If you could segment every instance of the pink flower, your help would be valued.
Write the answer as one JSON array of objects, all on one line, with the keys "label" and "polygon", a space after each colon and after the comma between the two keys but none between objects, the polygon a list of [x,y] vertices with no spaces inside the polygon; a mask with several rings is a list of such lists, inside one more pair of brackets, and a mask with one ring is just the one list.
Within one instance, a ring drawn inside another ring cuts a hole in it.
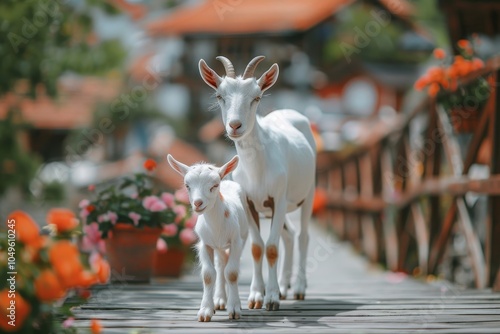
[{"label": "pink flower", "polygon": [[86,208],[84,208],[80,211],[79,215],[81,219],[82,219],[85,223],[86,219],[90,213]]},{"label": "pink flower", "polygon": [[198,217],[197,213],[196,215],[194,212],[190,218],[186,220],[185,225],[188,229],[189,228],[193,229],[195,226],[197,222]]},{"label": "pink flower", "polygon": [[82,239],[82,249],[87,252],[96,251],[101,252],[99,253],[104,254],[106,250],[105,248],[105,244],[104,240],[102,240],[100,231],[97,223],[93,222],[93,223],[84,226],[83,230],[85,235]]},{"label": "pink flower", "polygon": [[115,212],[109,211],[108,210],[107,215],[109,220],[113,225],[116,224],[117,220],[118,220],[118,216]]},{"label": "pink flower", "polygon": [[108,215],[106,214],[102,214],[98,216],[97,219],[99,223],[106,222],[104,221],[109,221]]},{"label": "pink flower", "polygon": [[90,203],[91,202],[87,199],[84,199],[80,201],[78,207],[79,205],[79,208],[83,209],[87,207]]},{"label": "pink flower", "polygon": [[92,184],[88,186],[88,191],[93,192],[95,189],[95,185]]},{"label": "pink flower", "polygon": [[175,204],[175,202],[174,195],[170,193],[165,192],[161,194],[161,198],[165,204],[169,207],[173,207]]},{"label": "pink flower", "polygon": [[90,264],[91,268],[95,268],[97,261],[102,258],[99,253],[95,252],[92,252],[89,258],[89,266]]},{"label": "pink flower", "polygon": [[143,207],[147,209],[148,210],[150,210],[151,205],[156,202],[160,200],[159,199],[157,196],[148,196],[144,198],[142,202]]},{"label": "pink flower", "polygon": [[186,228],[181,231],[179,236],[182,243],[186,246],[192,245],[197,239],[196,235],[192,229]]},{"label": "pink flower", "polygon": [[159,200],[155,202],[149,207],[149,210],[152,212],[159,212],[164,210],[168,208],[167,207],[165,203],[164,203],[160,200]]},{"label": "pink flower", "polygon": [[184,187],[176,191],[174,196],[177,201],[183,203],[188,204],[190,203],[189,199],[189,195],[187,189]]},{"label": "pink flower", "polygon": [[131,194],[130,197],[130,198],[135,199],[139,198],[138,197],[138,193],[135,193],[135,192]]},{"label": "pink flower", "polygon": [[130,212],[128,215],[129,218],[132,219],[134,226],[138,226],[139,222],[140,218],[141,220],[141,215],[135,212]]},{"label": "pink flower", "polygon": [[178,205],[173,208],[174,213],[176,213],[175,223],[179,224],[186,215],[187,213],[186,207],[182,205]]},{"label": "pink flower", "polygon": [[157,241],[156,247],[157,251],[161,253],[165,253],[166,252],[168,248],[167,244],[164,239],[160,238]]},{"label": "pink flower", "polygon": [[75,319],[74,317],[68,317],[62,324],[63,327],[65,328],[69,328],[73,326]]},{"label": "pink flower", "polygon": [[172,223],[173,224],[170,224],[164,225],[163,230],[163,234],[166,236],[171,237],[176,235],[178,231],[178,229],[177,225]]}]

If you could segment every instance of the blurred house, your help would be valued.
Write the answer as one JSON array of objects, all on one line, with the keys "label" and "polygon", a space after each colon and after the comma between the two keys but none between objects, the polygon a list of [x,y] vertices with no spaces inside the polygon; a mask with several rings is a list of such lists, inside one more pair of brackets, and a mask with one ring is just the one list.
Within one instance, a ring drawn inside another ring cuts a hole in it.
[{"label": "blurred house", "polygon": [[[109,119],[125,94],[131,94],[138,85],[129,86],[126,77],[119,72],[119,66],[102,76],[88,75],[79,75],[72,72],[65,72],[58,80],[57,96],[51,98],[41,85],[35,95],[30,94],[28,85],[21,79],[12,91],[0,97],[0,121],[6,119],[8,113],[13,111],[15,123],[27,124],[18,134],[23,150],[34,154],[42,164],[30,186],[31,192],[36,195],[40,194],[42,188],[49,183],[57,182],[66,188],[66,195],[72,201],[74,188],[82,188],[92,183],[110,181],[126,174],[140,169],[147,155],[164,159],[168,152],[177,152],[176,157],[182,161],[190,163],[206,159],[199,149],[177,138],[175,133],[167,123],[157,121],[153,124],[134,119],[129,126],[121,126],[113,120],[104,124],[105,118]],[[108,40],[120,40],[128,59],[133,59],[144,41],[141,25],[150,13],[150,7],[143,4],[133,3],[123,0],[108,0],[107,3],[118,9],[120,13],[109,13],[100,7],[87,4],[93,22],[90,44]],[[177,188],[180,183],[168,166],[160,163],[159,180],[171,188]],[[76,7],[85,5],[81,2],[72,4]],[[13,206],[19,204],[17,199],[11,201]],[[162,78],[155,78],[156,82]]]},{"label": "blurred house", "polygon": [[92,123],[96,102],[109,102],[116,97],[121,88],[121,84],[119,80],[93,77],[86,77],[68,76],[60,80],[59,87],[59,96],[55,98],[48,97],[41,86],[35,98],[27,96],[27,88],[23,81],[20,81],[16,89],[0,98],[0,119],[4,119],[10,110],[15,110],[15,117],[17,121],[26,123],[30,126],[22,135],[25,148],[30,151],[37,152],[44,161],[60,159],[65,155],[64,142],[71,131],[75,129],[88,127]]},{"label": "blurred house", "polygon": [[[217,121],[208,123],[210,128],[203,127],[211,118],[204,112],[212,103],[211,92],[198,75],[198,62],[202,57],[219,73],[224,73],[223,66],[214,59],[218,55],[225,55],[234,63],[237,72],[242,72],[249,60],[256,55],[262,54],[267,56],[256,73],[261,73],[273,63],[280,64],[280,78],[268,97],[263,99],[260,110],[264,114],[276,108],[294,108],[304,113],[314,122],[318,124],[320,132],[326,137],[327,149],[338,149],[345,138],[343,124],[350,120],[375,116],[382,109],[388,106],[399,111],[403,95],[417,77],[417,67],[409,65],[351,62],[347,55],[334,63],[325,55],[338,34],[337,27],[339,17],[345,14],[343,9],[362,2],[373,17],[373,26],[384,24],[379,20],[389,20],[401,23],[408,31],[401,43],[415,49],[409,52],[419,52],[418,48],[428,53],[432,46],[424,32],[412,21],[413,7],[408,1],[379,1],[331,0],[317,1],[312,5],[310,1],[298,0],[279,1],[259,0],[235,2],[206,0],[190,2],[186,5],[178,7],[164,16],[146,24],[146,32],[153,39],[142,55],[132,63],[129,70],[136,83],[153,74],[165,74],[166,80],[156,91],[158,105],[166,114],[188,117],[193,133],[201,129],[201,140],[208,141],[217,138],[223,130]],[[349,37],[353,46],[357,41],[355,31]]]}]

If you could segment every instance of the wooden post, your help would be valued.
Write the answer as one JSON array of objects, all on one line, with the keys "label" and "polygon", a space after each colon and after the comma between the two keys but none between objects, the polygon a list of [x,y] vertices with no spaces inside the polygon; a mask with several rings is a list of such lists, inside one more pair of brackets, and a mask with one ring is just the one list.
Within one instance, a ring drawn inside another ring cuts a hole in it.
[{"label": "wooden post", "polygon": [[[489,238],[488,242],[489,250],[487,250],[488,262],[488,286],[493,287],[496,291],[500,291],[500,278],[498,278],[500,270],[500,196],[495,195],[493,196],[489,196],[489,227],[487,237]],[[495,98],[495,109],[490,118],[490,135],[492,139],[492,147],[490,169],[490,175],[496,175],[500,174],[500,95],[496,86],[494,90]],[[495,83],[500,77],[500,70],[496,72],[496,78]]]}]

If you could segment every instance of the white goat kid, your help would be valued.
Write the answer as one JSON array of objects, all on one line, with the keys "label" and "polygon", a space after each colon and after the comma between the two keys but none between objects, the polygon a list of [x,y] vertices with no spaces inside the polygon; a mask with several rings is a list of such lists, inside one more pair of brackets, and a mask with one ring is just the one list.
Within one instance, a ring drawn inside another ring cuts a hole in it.
[{"label": "white goat kid", "polygon": [[[241,304],[238,289],[238,277],[241,255],[248,233],[247,213],[242,200],[244,196],[240,185],[233,181],[222,179],[235,169],[238,163],[238,156],[233,157],[229,162],[219,168],[206,164],[197,164],[189,167],[175,160],[172,156],[168,154],[168,161],[171,167],[184,177],[184,181],[188,191],[192,209],[200,215],[195,230],[200,240],[197,246],[200,260],[204,287],[203,297],[197,319],[201,322],[209,322],[216,309],[223,310],[227,304],[229,319],[239,319],[241,315]],[[228,286],[228,297],[226,305],[226,295],[225,284],[227,280]],[[214,252],[216,263],[216,269],[214,265]],[[214,297],[214,284],[216,284]],[[225,253],[228,248],[229,254]]]},{"label": "white goat kid", "polygon": [[[315,183],[315,171],[316,155],[315,144],[308,119],[295,110],[284,109],[274,111],[264,117],[257,115],[257,108],[264,92],[276,83],[279,71],[278,65],[274,64],[258,79],[254,78],[255,67],[265,58],[260,56],[253,59],[247,66],[243,76],[236,76],[233,65],[227,58],[220,56],[216,58],[223,63],[227,74],[223,79],[201,59],[199,63],[200,74],[205,82],[214,89],[222,112],[222,117],[228,137],[235,142],[237,152],[241,161],[240,165],[233,174],[233,179],[240,184],[246,193],[249,210],[253,219],[249,219],[249,225],[252,238],[252,253],[254,260],[254,271],[249,299],[249,308],[262,308],[263,289],[262,266],[263,243],[259,229],[259,212],[272,218],[270,235],[266,245],[265,252],[269,268],[269,276],[265,291],[264,302],[267,310],[279,310],[279,299],[285,298],[289,286],[292,267],[293,236],[287,227],[288,222],[285,214],[301,207],[301,229],[299,237],[299,267],[294,286],[295,299],[304,299],[306,286],[306,265],[308,242],[308,224],[311,217]],[[279,283],[277,276],[277,264],[279,240],[280,233],[285,243],[285,253],[283,269]]]}]

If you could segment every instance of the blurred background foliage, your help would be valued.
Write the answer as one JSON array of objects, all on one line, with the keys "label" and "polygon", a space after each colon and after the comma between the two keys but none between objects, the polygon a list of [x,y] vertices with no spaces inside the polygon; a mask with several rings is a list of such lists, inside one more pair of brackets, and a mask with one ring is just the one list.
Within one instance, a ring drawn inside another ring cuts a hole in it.
[{"label": "blurred background foliage", "polygon": [[5,119],[0,120],[0,157],[2,158],[0,190],[0,197],[5,194],[8,188],[14,186],[18,186],[24,194],[29,194],[29,184],[42,160],[36,155],[23,149],[19,143],[17,133],[30,127],[28,124],[19,124],[19,122],[14,122],[14,118],[16,114],[16,110],[11,110]]},{"label": "blurred background foliage", "polygon": [[[65,2],[30,0],[19,1],[15,0],[5,0],[0,3],[0,71],[0,94],[11,91],[19,79],[27,79],[29,86],[29,94],[34,97],[37,85],[42,84],[51,97],[57,94],[57,81],[64,72],[71,71],[81,74],[102,74],[113,68],[119,68],[122,64],[125,54],[119,42],[113,40],[97,42],[92,27],[92,20],[87,10],[90,6],[71,7]],[[119,12],[106,2],[98,0],[87,0],[88,5],[99,6],[109,14]]]}]

